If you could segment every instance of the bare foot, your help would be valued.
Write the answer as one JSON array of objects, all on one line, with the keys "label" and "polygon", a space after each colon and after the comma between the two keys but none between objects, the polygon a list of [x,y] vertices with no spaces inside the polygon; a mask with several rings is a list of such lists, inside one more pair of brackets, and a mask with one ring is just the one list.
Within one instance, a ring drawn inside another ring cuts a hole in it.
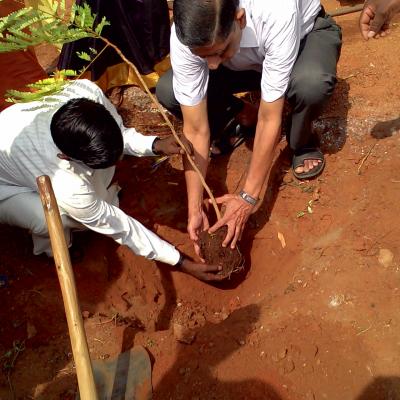
[{"label": "bare foot", "polygon": [[306,173],[310,171],[317,166],[322,162],[321,160],[309,159],[311,160],[306,160],[304,161],[304,165],[297,167],[295,170],[296,173]]}]

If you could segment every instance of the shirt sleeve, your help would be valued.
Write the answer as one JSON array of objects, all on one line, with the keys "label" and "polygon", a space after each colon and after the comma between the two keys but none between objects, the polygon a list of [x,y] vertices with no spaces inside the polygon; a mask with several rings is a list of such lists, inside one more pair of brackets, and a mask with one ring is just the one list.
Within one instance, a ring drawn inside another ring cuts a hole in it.
[{"label": "shirt sleeve", "polygon": [[[180,253],[170,244],[159,237],[136,220],[125,213],[117,207],[103,200],[97,196],[92,187],[79,180],[79,177],[75,176],[74,189],[70,185],[66,184],[66,178],[63,179],[63,187],[58,190],[57,180],[53,180],[58,204],[72,218],[92,230],[99,233],[110,237],[120,244],[128,246],[135,254],[140,255],[148,259],[163,262],[167,264],[174,265],[179,261]],[[65,189],[62,189],[69,185],[68,196]]]},{"label": "shirt sleeve", "polygon": [[300,42],[300,25],[294,9],[292,13],[282,12],[282,16],[278,14],[270,26],[267,33],[263,35],[264,39],[264,46],[266,55],[263,63],[263,67],[261,83],[262,99],[267,102],[272,102],[284,96],[289,84],[290,76],[298,54]]},{"label": "shirt sleeve", "polygon": [[96,84],[87,80],[76,81],[87,90],[87,93],[82,93],[84,97],[91,98],[95,101],[103,105],[110,113],[116,121],[122,132],[124,144],[124,154],[138,157],[145,156],[154,156],[152,149],[153,142],[158,137],[153,135],[145,136],[140,133],[134,128],[128,128],[124,126],[121,116],[118,113],[115,107]]},{"label": "shirt sleeve", "polygon": [[209,72],[206,60],[194,55],[189,48],[181,43],[176,35],[175,26],[174,24],[171,29],[170,52],[171,63],[173,71],[173,88],[176,99],[181,105],[190,106],[194,106],[198,104],[206,97],[209,77]]}]

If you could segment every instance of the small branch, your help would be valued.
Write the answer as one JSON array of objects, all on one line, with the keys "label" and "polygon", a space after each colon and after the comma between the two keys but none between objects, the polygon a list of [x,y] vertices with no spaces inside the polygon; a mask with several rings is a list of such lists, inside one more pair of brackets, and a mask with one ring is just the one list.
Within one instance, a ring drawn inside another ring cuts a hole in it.
[{"label": "small branch", "polygon": [[361,170],[364,164],[370,155],[371,155],[372,151],[376,145],[377,144],[377,140],[371,147],[368,152],[363,158],[358,168],[358,175],[361,175]]},{"label": "small branch", "polygon": [[76,79],[80,79],[84,74],[84,73],[88,71],[88,70],[101,55],[109,46],[107,45],[105,46],[104,46],[102,50],[97,54],[96,55],[85,68],[84,68]]},{"label": "small branch", "polygon": [[215,200],[215,198],[205,180],[201,172],[193,160],[189,155],[187,150],[177,134],[175,129],[166,114],[161,105],[155,97],[151,92],[135,65],[127,59],[118,47],[102,36],[98,36],[98,39],[102,40],[106,44],[114,49],[124,62],[125,62],[132,68],[143,87],[148,95],[159,111],[166,123],[170,129],[175,139],[184,151],[188,160],[193,168],[199,176],[201,182],[209,197],[211,201],[216,214],[218,220],[222,219],[221,218],[221,213]]}]

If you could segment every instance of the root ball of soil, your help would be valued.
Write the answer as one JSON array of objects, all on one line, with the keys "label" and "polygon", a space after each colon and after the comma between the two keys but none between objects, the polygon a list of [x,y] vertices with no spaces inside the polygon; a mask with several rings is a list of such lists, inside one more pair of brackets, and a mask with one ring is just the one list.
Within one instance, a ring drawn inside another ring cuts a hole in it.
[{"label": "root ball of soil", "polygon": [[209,234],[207,231],[203,231],[199,236],[199,243],[202,256],[208,265],[219,265],[223,267],[220,274],[229,279],[232,273],[240,272],[244,267],[244,260],[239,248],[231,249],[230,247],[222,247],[222,243],[226,237],[227,231],[227,227],[223,226],[218,231],[213,234]]}]

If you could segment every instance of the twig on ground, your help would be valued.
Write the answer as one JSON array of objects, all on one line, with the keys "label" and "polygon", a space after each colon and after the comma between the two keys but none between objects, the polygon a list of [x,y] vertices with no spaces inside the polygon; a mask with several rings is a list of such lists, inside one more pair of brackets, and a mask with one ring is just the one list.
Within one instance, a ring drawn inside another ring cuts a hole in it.
[{"label": "twig on ground", "polygon": [[368,331],[372,328],[372,323],[369,327],[360,331],[356,334],[358,336]]},{"label": "twig on ground", "polygon": [[361,170],[364,164],[371,154],[374,148],[377,144],[378,142],[376,141],[370,148],[366,155],[365,155],[361,161],[361,162],[358,168],[358,175],[361,175]]},{"label": "twig on ground", "polygon": [[97,323],[95,324],[98,325],[102,325],[107,324],[114,321],[116,325],[116,322],[118,317],[118,313],[114,314],[116,315],[113,315],[111,319]]},{"label": "twig on ground", "polygon": [[3,370],[6,374],[12,399],[15,400],[16,396],[13,385],[11,379],[11,375],[14,369],[15,364],[18,357],[25,349],[25,341],[20,342],[15,340],[13,343],[13,348],[6,352],[0,359],[1,360],[5,360],[3,364]]}]

